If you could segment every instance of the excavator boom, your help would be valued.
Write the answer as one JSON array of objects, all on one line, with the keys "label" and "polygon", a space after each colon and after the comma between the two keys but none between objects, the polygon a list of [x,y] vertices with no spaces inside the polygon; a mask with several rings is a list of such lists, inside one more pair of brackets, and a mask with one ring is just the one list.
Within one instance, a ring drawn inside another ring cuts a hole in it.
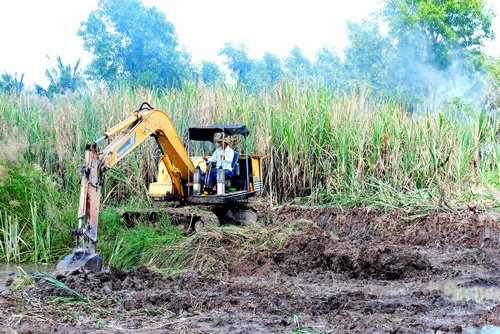
[{"label": "excavator boom", "polygon": [[174,184],[174,189],[182,201],[185,196],[183,182],[193,175],[194,168],[192,163],[188,162],[188,154],[170,118],[165,112],[151,108],[146,102],[147,108],[143,108],[145,104],[129,118],[107,131],[100,139],[108,138],[112,135],[119,134],[101,153],[97,149],[97,141],[87,143],[85,151],[84,165],[82,169],[78,217],[78,228],[72,231],[76,238],[76,248],[57,265],[56,270],[62,271],[78,267],[83,267],[93,271],[100,271],[102,267],[102,257],[94,252],[97,241],[98,218],[103,180],[103,173],[111,168],[119,161],[150,136],[155,137],[163,153],[162,159]]}]

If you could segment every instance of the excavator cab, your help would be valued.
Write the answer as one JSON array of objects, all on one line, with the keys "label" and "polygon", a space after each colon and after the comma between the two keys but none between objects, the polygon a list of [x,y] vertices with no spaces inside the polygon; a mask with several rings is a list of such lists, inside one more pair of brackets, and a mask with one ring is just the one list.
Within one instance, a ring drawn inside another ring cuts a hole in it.
[{"label": "excavator cab", "polygon": [[[248,140],[249,131],[246,125],[214,125],[205,127],[192,127],[187,130],[187,151],[189,152],[188,169],[194,168],[193,177],[187,172],[188,178],[186,184],[185,203],[190,205],[205,204],[219,204],[236,202],[260,195],[262,191],[262,155],[248,155]],[[228,174],[220,173],[224,180],[219,177],[215,190],[206,187],[211,169],[216,168],[215,164],[211,164],[203,160],[202,155],[197,155],[193,152],[204,152],[210,155],[215,147],[216,140],[240,135],[244,139],[233,147],[234,153],[231,164],[232,172]],[[164,164],[160,161],[158,169],[158,181],[150,184],[149,193],[155,201],[171,201],[174,188],[173,183],[167,172]],[[211,142],[214,147],[210,152]]]}]

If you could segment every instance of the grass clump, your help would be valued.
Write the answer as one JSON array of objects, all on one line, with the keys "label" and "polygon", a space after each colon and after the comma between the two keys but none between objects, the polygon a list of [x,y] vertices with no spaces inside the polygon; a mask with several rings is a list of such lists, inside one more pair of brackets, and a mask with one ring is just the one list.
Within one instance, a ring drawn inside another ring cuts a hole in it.
[{"label": "grass clump", "polygon": [[59,192],[59,185],[51,175],[44,174],[37,165],[33,166],[24,162],[17,165],[12,163],[4,165],[4,172],[2,176],[2,187],[0,187],[0,211],[1,215],[0,240],[0,261],[7,262],[27,262],[50,263],[56,258],[61,255],[58,249],[67,234],[65,217],[73,213],[73,207],[66,202],[64,197]]},{"label": "grass clump", "polygon": [[255,254],[259,252],[264,252],[279,248],[289,236],[308,229],[313,223],[309,220],[297,220],[277,226],[256,227],[234,226],[208,226],[203,229],[180,240],[173,245],[158,248],[159,255],[152,264],[158,268],[162,268],[162,272],[170,274],[177,274],[185,271],[198,270],[204,273],[213,273],[226,263],[233,262],[244,255]]}]

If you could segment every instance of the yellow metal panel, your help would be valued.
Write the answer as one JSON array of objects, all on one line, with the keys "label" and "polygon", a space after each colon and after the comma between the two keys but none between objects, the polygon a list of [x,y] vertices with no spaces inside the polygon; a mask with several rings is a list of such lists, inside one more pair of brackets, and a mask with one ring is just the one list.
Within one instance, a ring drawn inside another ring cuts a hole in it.
[{"label": "yellow metal panel", "polygon": [[262,157],[264,156],[250,155],[252,167],[253,183],[251,189],[257,191],[258,196],[259,195],[261,194],[263,189],[262,172]]},{"label": "yellow metal panel", "polygon": [[258,177],[260,181],[261,179],[262,181],[262,170],[261,157],[251,156],[250,156],[252,168],[252,172],[254,177]]},{"label": "yellow metal panel", "polygon": [[206,164],[201,156],[197,157],[191,157],[191,160],[195,168],[198,166],[199,166],[202,172],[206,172]]},{"label": "yellow metal panel", "polygon": [[172,180],[166,167],[162,160],[160,160],[160,162],[158,166],[158,173],[157,182],[161,182],[160,183],[164,182],[168,182],[172,183]]},{"label": "yellow metal panel", "polygon": [[153,197],[158,197],[170,195],[173,195],[174,189],[173,183],[171,182],[154,182],[149,185],[149,195]]}]

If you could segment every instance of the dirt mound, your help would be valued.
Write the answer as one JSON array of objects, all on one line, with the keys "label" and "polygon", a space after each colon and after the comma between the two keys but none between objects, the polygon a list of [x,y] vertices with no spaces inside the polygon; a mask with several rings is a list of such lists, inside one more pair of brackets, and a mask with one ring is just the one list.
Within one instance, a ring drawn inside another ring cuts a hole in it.
[{"label": "dirt mound", "polygon": [[[126,271],[112,266],[108,272],[94,273],[81,268],[76,269],[69,272],[59,272],[54,274],[55,278],[81,295],[118,295],[123,301],[124,310],[163,306],[176,313],[191,308],[192,294],[184,291],[198,290],[203,291],[207,285],[217,285],[219,281],[202,275],[197,272],[190,272],[174,277],[151,271],[144,266],[132,271]],[[72,294],[63,288],[53,285],[40,278],[33,292],[45,296],[54,296],[62,294]]]},{"label": "dirt mound", "polygon": [[409,216],[401,210],[386,214],[377,211],[370,208],[356,208],[349,210],[336,207],[316,207],[293,205],[285,205],[271,210],[271,220],[276,224],[302,219],[309,219],[325,230],[330,231],[341,237],[355,238],[361,240],[377,240],[394,244],[418,245],[430,247],[446,247],[450,246],[470,248],[476,247],[500,249],[500,217],[498,213],[488,212],[482,212],[472,205],[467,206],[459,212],[435,212],[427,215]]},{"label": "dirt mound", "polygon": [[165,279],[164,275],[151,271],[144,266],[132,271],[125,271],[119,268],[111,267],[109,272],[94,273],[80,268],[67,272],[60,272],[55,274],[55,278],[68,286],[78,292],[86,294],[93,293],[108,293],[112,291],[127,289],[139,291],[154,288],[166,288],[174,283],[171,278]]},{"label": "dirt mound", "polygon": [[321,271],[328,271],[337,266],[335,254],[336,244],[329,233],[318,228],[312,227],[300,234],[293,235],[288,238],[283,246],[278,250],[272,253],[272,258],[283,273],[292,276],[305,272],[312,271],[316,272]]},{"label": "dirt mound", "polygon": [[428,259],[422,254],[415,251],[399,247],[382,245],[376,246],[370,246],[364,245],[361,248],[356,261],[359,271],[361,277],[376,277],[374,278],[393,280],[417,276],[424,271],[432,270],[432,267]]},{"label": "dirt mound", "polygon": [[228,264],[229,269],[233,275],[244,275],[265,276],[278,272],[291,276],[308,275],[316,275],[328,272],[342,274],[348,277],[359,278],[397,279],[418,276],[432,270],[432,266],[425,256],[415,251],[399,246],[381,246],[372,242],[362,245],[357,242],[337,239],[328,232],[313,226],[289,237],[281,247],[274,247],[270,250],[246,254]]}]

